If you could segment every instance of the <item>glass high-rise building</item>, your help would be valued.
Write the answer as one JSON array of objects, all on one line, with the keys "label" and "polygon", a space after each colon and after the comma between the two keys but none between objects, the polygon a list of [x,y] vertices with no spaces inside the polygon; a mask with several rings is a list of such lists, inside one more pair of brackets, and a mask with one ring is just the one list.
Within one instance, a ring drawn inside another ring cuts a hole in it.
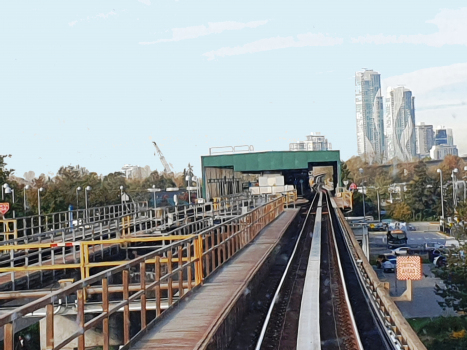
[{"label": "glass high-rise building", "polygon": [[402,161],[412,161],[416,154],[415,115],[414,99],[411,90],[401,87],[392,88],[390,86],[387,90],[386,104],[385,125],[384,124],[387,157],[387,161],[396,158]]},{"label": "glass high-rise building", "polygon": [[427,125],[422,122],[416,126],[416,144],[417,154],[422,158],[430,156],[430,151],[434,143],[434,136],[433,125]]},{"label": "glass high-rise building", "polygon": [[380,73],[366,69],[362,72],[357,72],[355,81],[356,87],[356,108],[357,138],[358,154],[361,158],[370,163],[375,161],[382,162],[384,157],[384,125],[383,102],[381,91]]}]

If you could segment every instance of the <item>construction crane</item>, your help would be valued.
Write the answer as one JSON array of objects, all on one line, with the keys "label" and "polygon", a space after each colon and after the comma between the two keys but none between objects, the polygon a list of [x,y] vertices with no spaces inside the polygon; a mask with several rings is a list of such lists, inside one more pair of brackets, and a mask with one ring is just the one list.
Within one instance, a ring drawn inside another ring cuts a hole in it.
[{"label": "construction crane", "polygon": [[153,143],[156,149],[157,153],[164,168],[164,172],[168,175],[171,175],[173,178],[173,174],[174,175],[172,170],[165,158],[161,151],[157,145],[156,142],[153,141]]}]

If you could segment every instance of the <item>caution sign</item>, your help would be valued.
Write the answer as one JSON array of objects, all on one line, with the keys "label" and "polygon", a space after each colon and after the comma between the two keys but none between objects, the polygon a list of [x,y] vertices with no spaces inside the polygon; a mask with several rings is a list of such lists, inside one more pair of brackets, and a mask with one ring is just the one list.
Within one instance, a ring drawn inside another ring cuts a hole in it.
[{"label": "caution sign", "polygon": [[10,208],[10,204],[8,203],[0,203],[0,212],[3,216],[4,215],[8,212]]},{"label": "caution sign", "polygon": [[397,280],[421,280],[423,276],[422,269],[422,260],[420,256],[397,256]]}]

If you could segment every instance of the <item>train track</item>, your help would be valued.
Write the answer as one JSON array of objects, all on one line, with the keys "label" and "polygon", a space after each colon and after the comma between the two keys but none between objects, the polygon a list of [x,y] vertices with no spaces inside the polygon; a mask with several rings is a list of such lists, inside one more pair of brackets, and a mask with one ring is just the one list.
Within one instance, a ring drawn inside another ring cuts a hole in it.
[{"label": "train track", "polygon": [[[300,314],[303,298],[310,298],[310,295],[304,295],[306,276],[310,268],[309,260],[314,254],[311,247],[313,232],[318,232],[315,226],[320,226],[320,263],[318,277],[312,284],[320,291],[315,294],[320,299],[315,301],[319,306],[318,315],[309,315],[318,322],[319,335],[309,331],[305,336],[310,338],[310,342],[314,342],[317,349],[333,349],[346,350],[363,349],[347,292],[335,237],[331,206],[327,194],[323,191],[319,191],[309,207],[294,249],[290,256],[289,260],[272,298],[258,337],[254,349],[300,349],[303,339],[298,343],[298,337],[301,319]],[[238,346],[230,349],[238,349]]]}]

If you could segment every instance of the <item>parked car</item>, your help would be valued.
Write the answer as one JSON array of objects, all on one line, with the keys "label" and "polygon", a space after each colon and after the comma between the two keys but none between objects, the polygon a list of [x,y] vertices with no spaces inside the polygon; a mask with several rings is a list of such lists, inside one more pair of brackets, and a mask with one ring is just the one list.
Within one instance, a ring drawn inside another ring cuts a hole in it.
[{"label": "parked car", "polygon": [[446,239],[445,246],[445,247],[449,247],[456,248],[460,247],[459,241],[455,239]]},{"label": "parked car", "polygon": [[397,256],[404,255],[410,255],[411,253],[412,252],[410,247],[399,247],[399,248],[392,250],[392,254]]},{"label": "parked car", "polygon": [[424,244],[424,249],[428,251],[438,249],[443,249],[445,246],[442,244],[435,242],[428,242]]},{"label": "parked car", "polygon": [[382,264],[383,271],[386,272],[395,272],[397,265],[397,259],[390,259],[386,261]]},{"label": "parked car", "polygon": [[381,269],[383,267],[383,263],[389,260],[393,259],[397,259],[397,257],[391,253],[387,253],[379,255],[376,261],[377,268]]},{"label": "parked car", "polygon": [[416,231],[416,227],[411,224],[407,224],[407,227],[409,231]]}]

